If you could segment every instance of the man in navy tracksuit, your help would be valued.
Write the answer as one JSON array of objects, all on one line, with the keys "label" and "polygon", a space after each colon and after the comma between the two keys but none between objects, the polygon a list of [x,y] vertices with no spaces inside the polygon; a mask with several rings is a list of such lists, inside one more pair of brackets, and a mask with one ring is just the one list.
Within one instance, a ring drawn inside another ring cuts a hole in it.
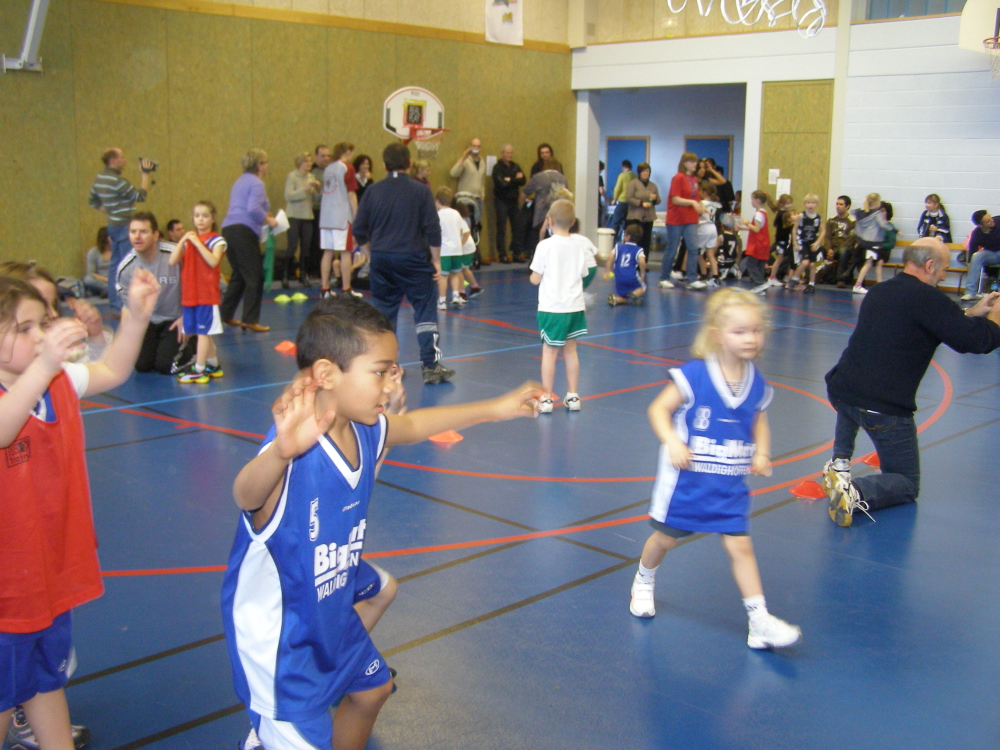
[{"label": "man in navy tracksuit", "polygon": [[404,295],[413,307],[425,385],[445,382],[456,373],[440,364],[436,281],[441,272],[440,258],[441,228],[433,197],[428,187],[409,177],[410,155],[408,147],[401,143],[392,143],[383,150],[383,158],[388,177],[366,189],[353,224],[353,232],[356,242],[371,260],[370,281],[374,306],[387,316],[395,328],[398,311]]}]

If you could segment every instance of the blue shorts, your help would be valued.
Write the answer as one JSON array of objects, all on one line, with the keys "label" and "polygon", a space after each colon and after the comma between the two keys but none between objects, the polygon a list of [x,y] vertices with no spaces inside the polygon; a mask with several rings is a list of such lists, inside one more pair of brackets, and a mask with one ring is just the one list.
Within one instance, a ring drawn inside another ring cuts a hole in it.
[{"label": "blue shorts", "polygon": [[75,665],[75,656],[72,645],[71,632],[71,612],[66,612],[56,617],[49,627],[33,633],[21,634],[0,633],[0,673],[5,676],[0,682],[0,712],[8,710],[29,700],[39,693],[48,693],[64,687]]},{"label": "blue shorts", "polygon": [[[253,726],[261,742],[265,748],[277,750],[329,750],[332,745],[333,733],[332,712],[328,711],[306,720],[284,721],[266,718],[249,709],[249,715]],[[367,650],[359,672],[345,690],[345,694],[362,692],[383,686],[392,678],[384,659],[369,638],[367,642]]]},{"label": "blue shorts", "polygon": [[631,292],[641,288],[645,288],[645,285],[636,277],[632,277],[621,279],[616,275],[615,278],[615,292],[617,297],[625,297]]},{"label": "blue shorts", "polygon": [[199,305],[197,306],[183,306],[182,311],[183,333],[190,335],[218,335],[222,333],[221,317],[218,305]]},{"label": "blue shorts", "polygon": [[380,592],[388,580],[389,574],[377,566],[368,562],[362,557],[356,569],[355,578],[356,585],[354,599],[355,603],[374,597]]}]

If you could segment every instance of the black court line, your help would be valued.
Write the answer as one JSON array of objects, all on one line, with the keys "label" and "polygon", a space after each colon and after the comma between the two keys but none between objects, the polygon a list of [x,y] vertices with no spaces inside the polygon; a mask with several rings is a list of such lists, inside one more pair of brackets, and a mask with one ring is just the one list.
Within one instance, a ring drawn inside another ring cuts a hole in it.
[{"label": "black court line", "polygon": [[162,435],[106,445],[93,447],[85,449],[87,453],[113,448],[129,446],[169,438],[193,434],[204,431],[203,428],[197,428],[181,431],[179,430],[175,432]]},{"label": "black court line", "polygon": [[224,639],[224,634],[220,633],[216,635],[176,647],[112,667],[107,668],[81,677],[68,680],[67,687],[72,687],[134,668],[165,658],[220,641]]},{"label": "black court line", "polygon": [[114,750],[134,750],[215,721],[245,710],[243,704],[239,703],[189,721],[133,741],[112,749]]}]

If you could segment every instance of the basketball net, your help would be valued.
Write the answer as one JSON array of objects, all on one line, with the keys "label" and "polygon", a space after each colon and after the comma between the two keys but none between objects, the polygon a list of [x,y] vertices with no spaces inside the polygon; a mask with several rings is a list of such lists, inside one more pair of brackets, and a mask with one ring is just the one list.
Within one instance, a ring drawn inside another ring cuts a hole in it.
[{"label": "basketball net", "polygon": [[418,158],[426,160],[431,160],[437,157],[440,144],[448,129],[429,128],[411,125],[408,126],[410,134],[409,138],[404,140],[405,143],[413,142],[416,147]]},{"label": "basketball net", "polygon": [[1000,37],[986,38],[983,43],[986,51],[990,55],[991,73],[992,78],[995,82],[1000,76]]}]

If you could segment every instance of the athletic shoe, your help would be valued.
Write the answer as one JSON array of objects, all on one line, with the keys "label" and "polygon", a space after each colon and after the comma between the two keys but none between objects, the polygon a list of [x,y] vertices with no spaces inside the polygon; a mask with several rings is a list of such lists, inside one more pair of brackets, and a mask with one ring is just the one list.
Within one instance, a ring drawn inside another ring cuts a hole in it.
[{"label": "athletic shoe", "polygon": [[447,310],[447,300],[444,298],[439,298],[437,304],[437,310]]},{"label": "athletic shoe", "polygon": [[224,372],[220,365],[213,365],[207,362],[204,373],[211,378],[220,378],[224,376]]},{"label": "athletic shoe", "polygon": [[850,461],[844,458],[828,460],[823,468],[822,486],[828,498],[833,499],[835,495],[841,491],[845,486],[851,482],[851,468]]},{"label": "athletic shoe", "polygon": [[685,276],[684,272],[679,270],[673,270],[670,274],[670,278],[676,280],[683,280]]},{"label": "athletic shoe", "polygon": [[707,283],[707,287],[710,289],[714,289],[718,288],[722,286],[721,281],[717,278],[710,278]]},{"label": "athletic shoe", "polygon": [[361,292],[357,291],[352,288],[344,289],[341,293],[345,295],[349,295],[355,298],[362,298],[363,296]]},{"label": "athletic shoe", "polygon": [[572,412],[577,412],[581,410],[581,400],[577,394],[568,394],[564,402],[567,409]]},{"label": "athletic shoe", "polygon": [[607,298],[607,304],[613,307],[618,305],[618,299],[615,293],[610,293]]},{"label": "athletic shoe", "polygon": [[738,266],[734,265],[730,270],[730,275],[737,280],[741,279],[743,272]]},{"label": "athletic shoe", "polygon": [[974,294],[969,293],[965,293],[960,299],[964,302],[968,302],[976,300],[981,299],[984,295],[980,293]]},{"label": "athletic shoe", "polygon": [[688,284],[684,287],[689,290],[701,290],[707,288],[707,282],[700,280],[696,280]]},{"label": "athletic shoe", "polygon": [[784,283],[776,278],[772,278],[767,281],[769,287],[781,287]]},{"label": "athletic shoe", "polygon": [[425,385],[430,385],[439,384],[448,380],[455,375],[455,371],[446,368],[439,362],[432,367],[422,366],[423,381]]},{"label": "athletic shoe", "polygon": [[747,641],[748,646],[753,649],[762,649],[781,648],[793,645],[801,639],[801,631],[799,627],[790,624],[770,614],[767,614],[750,623]]},{"label": "athletic shoe", "polygon": [[258,737],[253,727],[252,726],[247,737],[244,741],[238,743],[237,750],[264,750],[263,746]]},{"label": "athletic shoe", "polygon": [[199,371],[191,367],[191,368],[177,376],[178,383],[187,384],[191,384],[195,383],[200,384],[204,384],[209,382],[210,378],[206,371]]},{"label": "athletic shoe", "polygon": [[538,401],[537,412],[541,414],[548,414],[553,412],[553,401],[551,397],[543,396]]},{"label": "athletic shoe", "polygon": [[627,303],[635,306],[639,306],[643,304],[644,296],[637,294],[634,290],[629,292],[626,296]]},{"label": "athletic shoe", "polygon": [[336,293],[330,288],[321,289],[320,296],[321,299],[326,299],[335,297]]},{"label": "athletic shoe", "polygon": [[767,290],[770,286],[769,282],[765,282],[754,287],[750,290],[753,294],[766,295]]},{"label": "athletic shoe", "polygon": [[452,307],[460,309],[464,307],[467,301],[460,296],[452,298],[451,303]]},{"label": "athletic shoe", "polygon": [[813,284],[808,284],[804,290],[803,294],[815,294],[815,285]]},{"label": "athletic shoe", "polygon": [[863,295],[867,294],[867,289],[861,286],[855,285],[852,290],[853,294]]},{"label": "athletic shoe", "polygon": [[270,331],[270,327],[259,323],[244,323],[243,327],[248,330],[261,333]]},{"label": "athletic shoe", "polygon": [[655,614],[654,591],[655,584],[651,582],[649,583],[641,582],[637,573],[633,582],[631,590],[630,611],[632,615],[641,618],[652,618]]},{"label": "athletic shoe", "polygon": [[832,521],[842,527],[848,527],[852,525],[854,510],[860,510],[874,522],[868,511],[869,507],[868,503],[862,500],[859,492],[853,482],[847,482],[835,495],[830,498],[828,512]]},{"label": "athletic shoe", "polygon": [[836,287],[839,289],[843,289],[847,288],[847,283],[843,281],[838,281]]},{"label": "athletic shoe", "polygon": [[186,360],[184,359],[186,351],[186,349],[182,347],[175,356],[172,362],[170,373],[172,375],[177,375],[184,372],[194,365],[195,361],[195,355],[193,354],[189,355]]},{"label": "athletic shoe", "polygon": [[[6,739],[6,746],[13,750],[39,750],[40,746],[27,720],[22,707],[16,705]],[[75,748],[79,750],[88,744],[91,736],[88,728],[81,725],[71,725],[71,735]]]},{"label": "athletic shoe", "polygon": [[666,279],[661,279],[658,283],[658,287],[661,289],[674,289],[674,284],[670,281]]},{"label": "athletic shoe", "polygon": [[468,291],[468,298],[471,299],[481,294],[483,290],[478,286],[470,287]]}]

